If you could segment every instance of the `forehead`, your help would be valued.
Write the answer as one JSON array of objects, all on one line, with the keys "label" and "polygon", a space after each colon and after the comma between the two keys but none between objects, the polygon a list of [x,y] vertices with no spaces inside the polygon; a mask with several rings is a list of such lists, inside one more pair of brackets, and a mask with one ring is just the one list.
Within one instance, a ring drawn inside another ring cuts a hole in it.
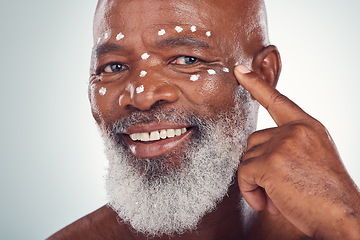
[{"label": "forehead", "polygon": [[195,25],[199,28],[216,30],[216,26],[222,26],[224,22],[223,19],[218,21],[216,16],[220,15],[225,10],[220,6],[232,1],[226,0],[219,4],[220,1],[215,2],[212,0],[195,0],[191,1],[171,0],[113,0],[104,0],[99,3],[95,17],[94,26],[94,35],[98,36],[102,34],[106,31],[118,29],[129,32],[138,30],[142,30],[144,32],[154,31],[162,26],[167,27],[171,27],[179,25]]}]

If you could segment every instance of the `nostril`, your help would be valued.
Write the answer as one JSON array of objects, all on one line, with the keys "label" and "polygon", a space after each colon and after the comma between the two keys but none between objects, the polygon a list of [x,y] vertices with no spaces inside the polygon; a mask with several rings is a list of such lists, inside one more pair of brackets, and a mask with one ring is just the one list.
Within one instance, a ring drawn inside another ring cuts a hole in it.
[{"label": "nostril", "polygon": [[119,98],[119,106],[128,109],[132,109],[134,108],[145,111],[157,106],[160,105],[176,102],[179,96],[179,91],[176,86],[169,85],[164,83],[160,84],[155,82],[147,85],[142,85],[135,88],[135,84],[130,84],[125,91]]},{"label": "nostril", "polygon": [[151,108],[155,107],[156,105],[160,105],[166,102],[165,100],[160,100],[156,101],[153,105],[152,103]]}]

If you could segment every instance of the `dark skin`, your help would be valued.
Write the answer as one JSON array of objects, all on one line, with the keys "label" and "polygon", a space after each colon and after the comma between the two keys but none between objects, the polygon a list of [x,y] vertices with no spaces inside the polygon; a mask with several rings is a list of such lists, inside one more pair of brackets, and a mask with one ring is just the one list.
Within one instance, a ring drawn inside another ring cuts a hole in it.
[{"label": "dark skin", "polygon": [[[221,110],[230,109],[234,104],[234,91],[240,83],[267,110],[279,127],[254,132],[249,138],[246,152],[238,169],[237,182],[230,187],[228,194],[217,206],[215,210],[205,215],[198,225],[196,231],[190,231],[180,235],[174,235],[171,239],[347,239],[360,239],[360,193],[343,166],[334,144],[323,126],[275,89],[281,69],[280,57],[276,47],[269,45],[264,30],[253,26],[262,22],[262,2],[253,0],[227,0],[220,8],[216,0],[178,1],[143,1],[114,0],[100,1],[95,18],[94,27],[95,48],[93,54],[89,92],[93,115],[102,130],[106,129],[120,117],[125,117],[133,111],[145,112],[156,106],[165,109],[180,108],[203,115],[215,114]],[[48,239],[147,239],[142,235],[121,220],[111,208],[104,206],[53,235]],[[133,154],[138,157],[155,157],[180,148],[191,140],[191,134],[172,140],[168,140],[167,144],[150,144],[144,145],[133,143],[128,137],[127,144],[135,149]],[[164,122],[133,126],[123,135],[155,129],[187,127]],[[253,209],[239,209],[239,202],[242,196]],[[202,61],[184,65],[184,56],[192,56]],[[228,74],[219,70],[225,67],[233,69],[237,62],[241,64]],[[190,82],[189,77],[194,74],[201,74],[198,81]],[[145,61],[139,57],[145,52],[151,56]],[[182,26],[184,30],[179,33],[174,30],[174,26]],[[125,37],[120,41],[115,38],[120,31]],[[212,68],[219,74],[211,75],[205,72]],[[166,33],[163,37],[157,34],[160,29],[164,29]],[[145,89],[140,94],[135,90],[142,85]],[[106,95],[98,93],[102,87],[107,89]],[[146,70],[146,76],[139,77],[140,70]],[[198,27],[196,33],[189,30],[193,25]],[[205,32],[211,30],[211,37],[207,37]],[[245,213],[250,214],[251,218],[245,220]],[[168,235],[155,239],[169,239]],[[249,227],[243,232],[245,223]],[[166,38],[173,41],[161,41]],[[109,34],[108,39],[103,36]]]}]

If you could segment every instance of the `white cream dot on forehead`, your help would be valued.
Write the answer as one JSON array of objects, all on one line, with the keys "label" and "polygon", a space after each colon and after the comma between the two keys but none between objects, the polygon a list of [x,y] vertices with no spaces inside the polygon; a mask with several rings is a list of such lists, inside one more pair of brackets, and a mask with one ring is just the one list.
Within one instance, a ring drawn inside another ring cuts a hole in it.
[{"label": "white cream dot on forehead", "polygon": [[175,30],[179,33],[183,31],[183,28],[179,26],[177,26],[176,25]]},{"label": "white cream dot on forehead", "polygon": [[118,41],[124,38],[125,36],[120,32],[116,37],[117,42]]},{"label": "white cream dot on forehead", "polygon": [[100,36],[97,40],[97,44],[99,44],[101,40],[101,38]]},{"label": "white cream dot on forehead", "polygon": [[150,56],[148,53],[145,53],[141,55],[141,58],[144,60],[148,59]]},{"label": "white cream dot on forehead", "polygon": [[193,32],[195,32],[197,30],[196,26],[191,26],[190,30]]},{"label": "white cream dot on forehead", "polygon": [[206,34],[206,36],[210,37],[211,35],[211,31],[208,31],[204,34]]},{"label": "white cream dot on forehead", "polygon": [[163,29],[162,29],[158,31],[158,35],[161,36],[165,34],[167,32]]},{"label": "white cream dot on forehead", "polygon": [[199,79],[200,75],[196,74],[198,75],[191,75],[190,78],[191,81],[197,81]]},{"label": "white cream dot on forehead", "polygon": [[143,70],[141,71],[139,76],[141,77],[145,77],[147,73],[145,70]]},{"label": "white cream dot on forehead", "polygon": [[107,90],[106,88],[102,87],[99,89],[99,94],[103,96],[106,94]]},{"label": "white cream dot on forehead", "polygon": [[215,75],[216,73],[217,72],[213,69],[208,69],[207,72],[211,75]]},{"label": "white cream dot on forehead", "polygon": [[136,88],[136,93],[138,94],[144,92],[144,86],[142,85]]},{"label": "white cream dot on forehead", "polygon": [[224,73],[225,71],[226,73],[230,72],[229,68],[225,67],[222,69]]}]

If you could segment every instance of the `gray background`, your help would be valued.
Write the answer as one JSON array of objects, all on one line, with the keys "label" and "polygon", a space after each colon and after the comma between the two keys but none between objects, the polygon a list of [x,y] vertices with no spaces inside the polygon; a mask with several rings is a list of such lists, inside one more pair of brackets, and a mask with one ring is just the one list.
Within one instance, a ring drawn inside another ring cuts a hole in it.
[{"label": "gray background", "polygon": [[[91,115],[87,95],[88,68],[92,43],[91,33],[92,17],[96,4],[96,0],[62,0],[2,1],[0,12],[1,36],[0,41],[0,67],[1,85],[0,92],[1,128],[0,151],[1,167],[0,182],[1,186],[0,211],[0,239],[43,239],[59,229],[106,203],[106,196],[104,190],[104,176],[106,165],[101,139]],[[360,161],[357,153],[360,116],[359,71],[360,13],[360,1],[303,0],[299,1],[277,0],[267,0],[271,42],[278,46],[282,55],[283,69],[279,84],[280,91],[299,104],[302,108],[325,124],[334,138],[343,159],[354,180],[360,185]],[[265,111],[261,109],[259,128],[275,126]]]}]

